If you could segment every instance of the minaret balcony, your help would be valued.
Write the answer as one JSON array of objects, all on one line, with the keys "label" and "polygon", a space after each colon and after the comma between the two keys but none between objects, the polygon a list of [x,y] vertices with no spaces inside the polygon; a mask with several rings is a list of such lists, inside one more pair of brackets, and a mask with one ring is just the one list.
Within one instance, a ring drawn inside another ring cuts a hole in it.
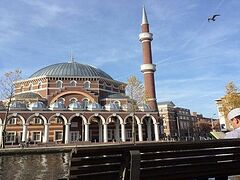
[{"label": "minaret balcony", "polygon": [[142,73],[150,71],[152,72],[155,72],[156,70],[156,65],[154,64],[142,64],[141,67],[141,72],[144,72]]},{"label": "minaret balcony", "polygon": [[142,42],[147,40],[148,41],[152,41],[153,39],[153,34],[148,32],[142,32],[144,33],[140,33],[139,36],[139,41]]}]

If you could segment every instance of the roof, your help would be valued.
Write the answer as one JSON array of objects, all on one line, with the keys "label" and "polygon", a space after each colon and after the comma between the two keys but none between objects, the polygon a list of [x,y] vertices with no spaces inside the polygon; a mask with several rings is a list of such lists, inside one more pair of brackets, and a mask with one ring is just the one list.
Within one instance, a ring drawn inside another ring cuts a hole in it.
[{"label": "roof", "polygon": [[39,94],[32,92],[25,92],[27,93],[16,94],[14,97],[14,98],[19,100],[22,99],[42,99],[42,98]]},{"label": "roof", "polygon": [[107,98],[116,99],[121,99],[130,98],[124,94],[120,93],[115,93],[117,94],[112,94],[107,97]]},{"label": "roof", "polygon": [[99,69],[89,65],[83,64],[78,63],[74,61],[70,61],[72,62],[62,63],[61,63],[50,65],[39,70],[30,76],[30,78],[41,77],[41,76],[60,77],[101,77],[109,79],[113,80],[112,79],[112,77],[103,71]]},{"label": "roof", "polygon": [[162,102],[158,102],[157,105],[162,105],[175,106],[175,104],[171,101],[164,101]]}]

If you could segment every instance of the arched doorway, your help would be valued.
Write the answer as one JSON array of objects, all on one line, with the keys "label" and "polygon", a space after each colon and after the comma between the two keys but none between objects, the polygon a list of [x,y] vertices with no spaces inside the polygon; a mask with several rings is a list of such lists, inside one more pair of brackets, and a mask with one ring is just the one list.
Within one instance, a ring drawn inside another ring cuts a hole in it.
[{"label": "arched doorway", "polygon": [[68,140],[71,142],[84,141],[85,137],[84,139],[85,134],[84,123],[83,118],[79,116],[76,116],[72,118],[71,121],[69,136],[70,139]]},{"label": "arched doorway", "polygon": [[143,140],[146,141],[153,141],[155,138],[154,134],[154,130],[153,121],[151,117],[144,117],[143,120],[142,128],[143,136]]}]

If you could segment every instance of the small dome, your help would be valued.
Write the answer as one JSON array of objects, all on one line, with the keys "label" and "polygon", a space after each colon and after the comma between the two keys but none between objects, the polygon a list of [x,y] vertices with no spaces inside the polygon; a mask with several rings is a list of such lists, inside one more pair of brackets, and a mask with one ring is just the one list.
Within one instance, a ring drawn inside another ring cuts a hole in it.
[{"label": "small dome", "polygon": [[71,102],[73,103],[69,104],[69,108],[67,109],[72,110],[84,110],[84,108],[83,103],[76,101],[78,102]]},{"label": "small dome", "polygon": [[102,106],[99,104],[95,102],[90,104],[89,104],[87,108],[89,110],[102,110]]},{"label": "small dome", "polygon": [[118,111],[119,109],[117,105],[113,103],[108,103],[110,104],[107,104],[104,106],[107,111]]},{"label": "small dome", "polygon": [[46,109],[46,107],[44,103],[40,101],[36,101],[38,102],[31,103],[28,108],[30,110],[42,110]]},{"label": "small dome", "polygon": [[53,110],[65,110],[66,109],[64,104],[60,102],[56,101],[58,102],[55,102],[51,104],[50,103],[50,108],[48,109]]},{"label": "small dome", "polygon": [[122,110],[127,111],[131,111],[131,104],[129,103],[122,105]]},{"label": "small dome", "polygon": [[10,110],[26,110],[27,108],[26,109],[26,104],[22,102],[18,101],[13,101],[10,106]]},{"label": "small dome", "polygon": [[105,78],[113,80],[112,79],[112,77],[103,71],[99,69],[89,65],[82,64],[72,61],[73,62],[64,63],[60,63],[51,65],[43,68],[39,70],[30,76],[30,78],[41,77],[41,76],[60,77],[101,77]]}]

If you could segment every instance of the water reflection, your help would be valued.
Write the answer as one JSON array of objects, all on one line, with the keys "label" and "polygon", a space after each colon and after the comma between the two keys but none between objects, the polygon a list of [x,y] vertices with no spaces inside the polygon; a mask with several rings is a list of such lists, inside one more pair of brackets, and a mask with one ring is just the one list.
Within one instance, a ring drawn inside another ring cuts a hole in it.
[{"label": "water reflection", "polygon": [[69,154],[67,153],[59,153],[57,154],[52,154],[30,155],[24,155],[18,156],[20,155],[10,156],[1,156],[0,159],[0,179],[9,180],[33,180],[50,179],[67,178],[69,166]]}]

